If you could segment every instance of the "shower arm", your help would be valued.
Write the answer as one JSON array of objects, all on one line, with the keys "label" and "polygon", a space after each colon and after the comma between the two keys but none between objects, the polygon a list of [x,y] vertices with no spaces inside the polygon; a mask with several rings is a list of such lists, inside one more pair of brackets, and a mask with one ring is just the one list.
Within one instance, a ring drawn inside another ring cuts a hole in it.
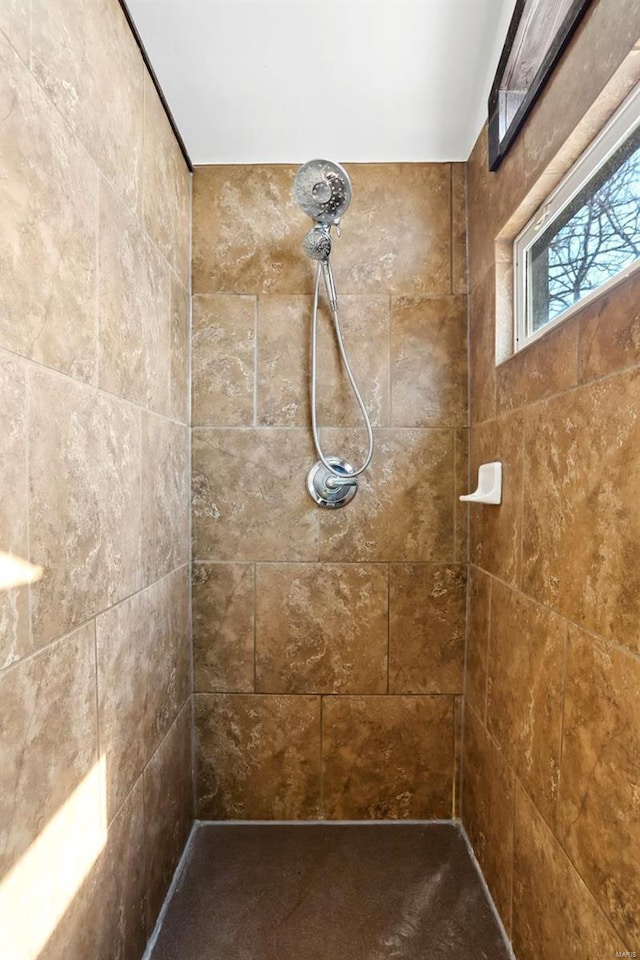
[{"label": "shower arm", "polygon": [[[311,367],[311,418],[314,443],[319,459],[331,475],[326,482],[326,486],[332,489],[354,485],[358,476],[365,472],[371,462],[374,446],[372,427],[365,405],[355,380],[346,351],[340,325],[337,300],[329,258],[317,262],[314,289],[312,324]],[[317,334],[317,323],[320,281],[322,275],[324,277],[341,359],[351,387],[364,419],[368,440],[368,452],[362,466],[347,476],[338,472],[328,461],[322,451],[319,437],[316,412]]]}]

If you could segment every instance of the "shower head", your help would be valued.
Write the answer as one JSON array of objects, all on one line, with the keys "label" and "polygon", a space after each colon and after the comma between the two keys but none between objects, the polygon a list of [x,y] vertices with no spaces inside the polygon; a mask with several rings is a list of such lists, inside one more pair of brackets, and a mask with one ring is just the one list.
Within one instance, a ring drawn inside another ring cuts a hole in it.
[{"label": "shower head", "polygon": [[308,232],[304,239],[302,244],[304,253],[310,258],[314,260],[323,262],[328,260],[331,252],[332,244],[327,226],[317,226]]},{"label": "shower head", "polygon": [[293,196],[296,202],[304,212],[319,224],[332,225],[337,223],[347,209],[351,200],[352,191],[350,179],[345,169],[338,163],[321,159],[307,161],[297,172],[293,188]]}]

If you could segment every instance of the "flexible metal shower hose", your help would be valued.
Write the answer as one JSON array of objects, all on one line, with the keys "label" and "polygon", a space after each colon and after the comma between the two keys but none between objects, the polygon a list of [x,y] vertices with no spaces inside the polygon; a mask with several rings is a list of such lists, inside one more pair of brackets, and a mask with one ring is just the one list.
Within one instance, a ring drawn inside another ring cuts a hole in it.
[{"label": "flexible metal shower hose", "polygon": [[[337,301],[332,301],[328,294],[340,356],[352,389],[363,416],[368,438],[368,453],[361,467],[348,475],[341,473],[330,464],[323,453],[321,446],[318,432],[316,406],[317,400],[316,380],[317,366],[317,326],[320,283],[322,272],[322,263],[318,260],[316,270],[313,306],[311,348],[311,416],[313,437],[316,451],[320,460],[328,471],[344,483],[348,483],[367,469],[372,459],[374,447],[373,434],[370,420],[363,400],[355,380],[346,351],[340,325]],[[327,259],[326,266],[333,287],[333,280],[330,263]]]}]

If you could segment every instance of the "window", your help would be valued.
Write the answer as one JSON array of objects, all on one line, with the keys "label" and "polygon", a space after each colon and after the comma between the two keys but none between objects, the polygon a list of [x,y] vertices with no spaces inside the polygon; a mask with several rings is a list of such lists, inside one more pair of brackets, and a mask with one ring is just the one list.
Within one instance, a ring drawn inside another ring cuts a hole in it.
[{"label": "window", "polygon": [[514,246],[515,285],[516,351],[521,348],[607,288],[618,282],[640,264],[640,86],[627,99],[614,117],[516,239]]}]

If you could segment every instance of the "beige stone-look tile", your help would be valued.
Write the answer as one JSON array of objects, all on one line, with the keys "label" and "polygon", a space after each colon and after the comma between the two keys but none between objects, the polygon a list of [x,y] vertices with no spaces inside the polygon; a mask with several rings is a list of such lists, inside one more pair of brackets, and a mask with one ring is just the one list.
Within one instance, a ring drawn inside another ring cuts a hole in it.
[{"label": "beige stone-look tile", "polygon": [[[495,324],[495,356],[496,364],[500,364],[514,355],[515,341],[514,321],[513,266],[512,245],[508,240],[499,245],[496,243],[496,259],[494,276]],[[495,372],[497,381],[498,375],[498,367]],[[544,386],[544,376],[540,377]],[[497,382],[496,384],[496,402],[497,398]]]},{"label": "beige stone-look tile", "polygon": [[392,329],[391,352],[392,386],[392,423],[397,426],[447,427],[465,427],[467,423],[467,331],[466,297],[400,297],[392,299]]},{"label": "beige stone-look tile", "polygon": [[459,562],[467,562],[469,557],[469,506],[465,503],[460,502],[460,496],[470,492],[469,463],[470,430],[466,428],[454,431],[454,483],[455,487],[454,500],[454,561]]},{"label": "beige stone-look tile", "polygon": [[175,270],[184,286],[188,287],[190,280],[190,226],[191,204],[191,176],[162,104],[149,74],[144,70],[144,139],[142,185],[142,199],[144,224],[151,238]]},{"label": "beige stone-look tile", "polygon": [[[357,496],[345,509],[320,513],[320,560],[332,561],[398,560],[452,562],[454,546],[454,448],[452,431],[441,429],[378,429],[374,430],[375,450],[371,466],[361,480]],[[327,430],[322,432],[321,439],[326,453],[345,456],[357,467],[363,461],[365,437],[358,430]]]},{"label": "beige stone-look tile", "polygon": [[466,596],[466,573],[464,565],[410,564],[391,564],[389,591],[389,692],[393,694],[462,694],[463,684]]},{"label": "beige stone-look tile", "polygon": [[[306,295],[261,295],[258,302],[257,373],[257,422],[262,425],[295,426],[308,426],[310,419],[309,391],[310,387],[310,338],[313,298]],[[318,381],[319,397],[325,392],[326,372],[321,366],[322,374]],[[318,322],[319,330],[324,328],[327,319],[325,311],[320,309]]]},{"label": "beige stone-look tile", "polygon": [[[389,424],[390,389],[390,305],[388,296],[339,295],[339,320],[350,364],[373,426],[385,426]],[[319,318],[318,357],[318,424],[329,426],[354,426],[362,428],[363,418],[341,361],[333,323],[326,310]]]},{"label": "beige stone-look tile", "polygon": [[188,610],[188,570],[184,568],[100,615],[96,619],[98,695],[100,742],[107,764],[107,805],[109,818],[113,817],[175,719],[190,691],[190,660]]},{"label": "beige stone-look tile", "polygon": [[193,817],[192,738],[192,705],[189,699],[144,771],[144,791],[146,870],[147,930],[152,930],[191,830]]},{"label": "beige stone-look tile", "polygon": [[31,561],[44,567],[43,578],[31,587],[33,640],[37,646],[65,632],[138,589],[141,575],[140,414],[128,405],[54,373],[34,370],[29,375],[29,480]]},{"label": "beige stone-look tile", "polygon": [[496,412],[495,319],[495,276],[490,269],[469,295],[469,329],[470,349],[469,356],[470,420],[472,424],[479,423],[494,417]]},{"label": "beige stone-look tile", "polygon": [[490,231],[489,239],[493,249],[493,259],[495,260],[497,252],[494,241],[497,235],[501,234],[514,212],[520,207],[525,196],[525,158],[524,139],[521,135],[512,145],[497,172],[484,172],[491,182],[491,195],[479,198],[482,211],[481,215],[489,217]]},{"label": "beige stone-look tile", "polygon": [[640,833],[640,761],[638,750],[640,739],[640,708],[637,701],[640,684],[640,662],[571,626],[569,631],[559,814],[559,834],[567,853],[614,926],[632,951],[640,946],[640,871],[639,867]]},{"label": "beige stone-look tile", "polygon": [[171,280],[170,364],[170,378],[168,416],[186,424],[190,423],[190,398],[189,393],[190,361],[190,331],[191,299],[188,291],[173,274]]},{"label": "beige stone-look tile", "polygon": [[640,34],[640,11],[635,0],[607,0],[590,6],[570,45],[557,65],[542,96],[538,99],[521,136],[524,144],[524,166],[528,186],[534,182],[553,159],[637,41]]},{"label": "beige stone-look tile", "polygon": [[579,378],[581,382],[605,375],[640,362],[640,311],[638,304],[640,297],[640,271],[636,271],[627,279],[581,310],[579,316]]},{"label": "beige stone-look tile", "polygon": [[49,98],[90,153],[104,174],[131,209],[139,205],[143,136],[143,61],[121,8],[110,0],[93,0],[90,4],[69,0],[31,0],[31,69]]},{"label": "beige stone-look tile", "polygon": [[217,294],[193,297],[192,370],[192,425],[197,426],[246,426],[254,423],[254,393],[256,337],[256,297]]},{"label": "beige stone-look tile", "polygon": [[363,293],[378,294],[385,292],[400,295],[449,294],[451,287],[451,177],[449,165],[444,163],[355,163],[347,166],[353,187],[353,198],[342,224],[342,239],[335,241],[333,252],[333,267],[339,294]]},{"label": "beige stone-look tile", "polygon": [[546,824],[522,789],[518,788],[516,795],[514,841],[512,942],[518,960],[557,960],[559,948],[570,960],[598,960],[626,949]]},{"label": "beige stone-look tile", "polygon": [[469,288],[472,292],[494,264],[496,255],[495,241],[506,222],[521,203],[525,190],[523,140],[522,135],[515,140],[497,172],[490,172],[488,166],[488,149],[487,128],[485,124],[470,155],[467,168]]},{"label": "beige stone-look tile", "polygon": [[[15,665],[0,676],[0,839],[0,875],[5,876],[15,866],[90,772],[97,760],[94,626],[88,624],[25,661]],[[19,922],[29,923],[35,918],[24,916]]]},{"label": "beige stone-look tile", "polygon": [[463,736],[464,698],[462,695],[454,698],[454,773],[453,786],[452,809],[451,815],[453,819],[460,819],[461,815],[461,790],[462,786]]},{"label": "beige stone-look tile", "polygon": [[469,593],[466,662],[466,685],[465,692],[466,700],[483,723],[486,718],[486,696],[490,614],[491,578],[476,566],[471,565],[469,569]]},{"label": "beige stone-look tile", "polygon": [[324,697],[323,704],[323,778],[324,814],[328,819],[418,819],[447,818],[451,815],[453,789],[454,751],[453,697]]},{"label": "beige stone-look tile", "polygon": [[498,911],[508,934],[511,929],[511,911],[514,801],[515,777],[504,757],[468,703],[465,712],[464,738],[462,820]]},{"label": "beige stone-look tile", "polygon": [[195,675],[194,688],[196,692],[254,692],[254,608],[255,576],[253,564],[209,563],[194,563],[192,574],[194,671]]},{"label": "beige stone-look tile", "polygon": [[498,366],[496,370],[497,392],[497,412],[501,413],[548,397],[572,387],[577,381],[577,360],[578,326],[576,318],[570,318],[555,329],[549,331],[537,341]]},{"label": "beige stone-look tile", "polygon": [[[21,361],[4,352],[0,352],[0,402],[2,438],[0,445],[0,489],[4,493],[0,505],[0,550],[28,560],[28,542],[27,538],[28,518],[26,418],[26,382],[24,366]],[[0,670],[25,654],[30,649],[29,604],[29,591],[27,585],[0,592]]]},{"label": "beige stone-look tile", "polygon": [[640,650],[640,514],[637,508],[640,486],[640,371],[633,370],[554,398],[535,408],[536,415],[528,426],[526,440],[523,531],[523,583],[528,592],[544,603],[555,607],[574,621],[636,652]]},{"label": "beige stone-look tile", "polygon": [[317,507],[306,492],[305,475],[315,459],[308,430],[268,429],[258,430],[195,430],[193,438],[193,551],[195,560],[206,559],[243,561],[262,560],[316,560],[318,556]]},{"label": "beige stone-look tile", "polygon": [[88,875],[79,888],[37,960],[67,960],[91,957],[91,960],[139,960],[144,950],[148,934],[146,910],[145,831],[143,786],[140,778],[126,800],[117,816],[110,825],[104,848]]},{"label": "beige stone-look tile", "polygon": [[[311,294],[314,268],[300,247],[311,222],[294,203],[291,192],[297,167],[288,165],[215,166],[196,167],[194,178],[193,217],[193,281],[195,293],[246,293]],[[450,173],[448,164],[349,164],[349,173],[353,182],[353,200],[343,224],[343,240],[335,239],[333,263],[339,294],[424,293],[450,293],[451,244]]]},{"label": "beige stone-look tile", "polygon": [[0,137],[4,148],[0,157],[0,288],[3,294],[0,315],[0,346],[92,383],[96,374],[96,246],[98,176],[94,166],[5,39],[0,33]]},{"label": "beige stone-look tile", "polygon": [[500,506],[481,504],[470,504],[470,560],[477,566],[512,584],[520,583],[521,569],[523,447],[524,442],[522,414],[518,411],[474,427],[471,432],[471,456],[470,489],[476,489],[478,469],[483,462],[502,461],[502,502]]},{"label": "beige stone-look tile", "polygon": [[3,0],[0,4],[0,29],[11,43],[22,60],[28,65],[30,50],[30,0]]},{"label": "beige stone-look tile", "polygon": [[196,719],[198,818],[206,819],[318,819],[320,812],[321,737],[320,724],[320,696],[281,696],[197,694],[195,698]]},{"label": "beige stone-look tile", "polygon": [[263,693],[387,693],[388,603],[388,571],[386,565],[326,564],[259,564],[256,570],[256,689]]},{"label": "beige stone-look tile", "polygon": [[488,168],[488,128],[486,123],[478,136],[467,162],[467,239],[468,261],[468,287],[471,298],[478,285],[494,262],[494,246],[491,235],[490,211],[491,207],[491,174]]},{"label": "beige stone-look tile", "polygon": [[452,294],[466,295],[468,287],[467,268],[467,225],[466,192],[467,163],[451,163],[452,241],[451,290]]},{"label": "beige stone-look tile", "polygon": [[[258,371],[257,404],[258,422],[262,424],[307,426],[310,422],[309,392],[310,388],[310,334],[312,321],[313,297],[262,295],[258,304]],[[339,319],[351,366],[372,423],[385,426],[388,422],[389,394],[389,299],[385,296],[363,296],[339,295]],[[325,426],[350,425],[357,426],[362,423],[362,414],[355,399],[340,359],[332,321],[326,307],[321,304],[318,317],[317,400],[317,423]]]},{"label": "beige stone-look tile", "polygon": [[488,668],[487,705],[487,727],[539,809],[550,823],[555,823],[561,749],[564,653],[566,633],[566,622],[550,611],[497,581],[493,581],[491,591],[490,650]]},{"label": "beige stone-look tile", "polygon": [[171,283],[170,270],[148,239],[137,219],[103,180],[100,193],[99,282],[99,387],[161,413],[168,413],[171,367]]},{"label": "beige stone-look tile", "polygon": [[186,426],[143,412],[142,423],[142,566],[145,583],[150,583],[188,561],[190,528],[189,505],[189,431]]},{"label": "beige stone-look tile", "polygon": [[301,244],[312,223],[295,204],[291,192],[297,167],[292,165],[253,165],[212,165],[195,167],[193,179],[193,293],[231,293],[250,294],[265,293],[302,294],[312,292],[314,267],[302,251]]}]

